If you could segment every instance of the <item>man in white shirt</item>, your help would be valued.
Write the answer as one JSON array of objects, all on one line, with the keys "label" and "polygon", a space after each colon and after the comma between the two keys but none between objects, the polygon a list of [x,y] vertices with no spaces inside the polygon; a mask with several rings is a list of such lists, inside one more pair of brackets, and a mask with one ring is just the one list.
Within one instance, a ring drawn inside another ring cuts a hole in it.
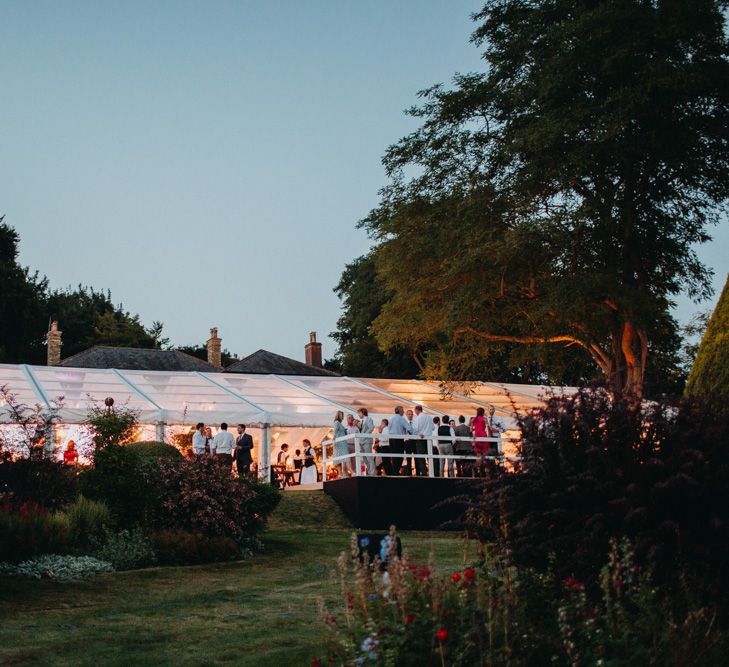
[{"label": "man in white shirt", "polygon": [[235,446],[235,440],[232,434],[227,430],[229,426],[225,422],[221,423],[219,432],[214,436],[211,449],[211,453],[220,463],[232,467],[232,456]]},{"label": "man in white shirt", "polygon": [[205,455],[206,436],[205,435],[205,426],[203,422],[196,424],[196,429],[192,439],[192,448],[195,458],[199,458]]},{"label": "man in white shirt", "polygon": [[[434,428],[432,418],[425,414],[421,405],[416,405],[414,409],[415,413],[413,420],[413,431],[417,434],[419,438],[415,443],[415,453],[425,455],[428,451],[426,438],[432,435]],[[427,467],[425,458],[415,458],[416,476],[427,476]]]}]

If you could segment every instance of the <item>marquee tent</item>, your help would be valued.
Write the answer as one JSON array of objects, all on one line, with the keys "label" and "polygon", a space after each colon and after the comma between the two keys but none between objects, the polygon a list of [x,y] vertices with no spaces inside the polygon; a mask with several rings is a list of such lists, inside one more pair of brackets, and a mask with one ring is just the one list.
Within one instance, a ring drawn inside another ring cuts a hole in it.
[{"label": "marquee tent", "polygon": [[[138,411],[140,423],[155,427],[157,439],[164,439],[167,427],[189,427],[199,422],[216,425],[224,421],[233,424],[243,422],[260,431],[256,449],[263,443],[261,462],[268,464],[271,448],[284,429],[319,430],[323,435],[331,427],[335,411],[353,413],[365,406],[376,422],[391,415],[395,405],[410,407],[420,403],[430,415],[473,415],[478,407],[491,408],[506,428],[513,427],[516,416],[542,404],[542,396],[548,393],[573,392],[572,388],[478,382],[470,382],[444,393],[438,384],[417,380],[376,379],[333,376],[302,376],[98,369],[0,364],[0,386],[15,397],[14,402],[50,410],[54,402],[62,399],[58,420],[65,425],[83,425],[90,405],[102,405],[107,397],[113,397],[116,406],[124,406]],[[5,398],[0,395],[0,424],[12,424],[15,420]]]},{"label": "marquee tent", "polygon": [[[59,419],[64,423],[79,424],[84,422],[89,406],[95,401],[101,405],[106,397],[113,397],[117,406],[123,405],[138,411],[143,424],[173,424],[228,421],[285,426],[330,426],[335,410],[354,413],[359,407],[366,407],[375,419],[391,415],[395,404],[407,406],[422,404],[431,415],[473,414],[478,407],[494,408],[497,415],[507,419],[542,404],[542,397],[549,392],[573,392],[573,388],[470,382],[449,393],[444,393],[438,384],[417,380],[404,380],[314,376],[291,376],[97,369],[0,364],[0,385],[16,396],[18,402],[50,409],[52,402],[63,398]],[[12,417],[4,400],[0,397],[0,423],[11,423]]]}]

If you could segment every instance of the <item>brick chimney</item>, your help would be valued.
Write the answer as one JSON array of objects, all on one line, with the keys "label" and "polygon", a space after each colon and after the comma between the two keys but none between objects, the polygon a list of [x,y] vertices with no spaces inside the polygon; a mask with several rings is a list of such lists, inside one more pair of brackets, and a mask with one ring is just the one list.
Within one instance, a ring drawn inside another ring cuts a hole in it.
[{"label": "brick chimney", "polygon": [[47,347],[47,365],[52,366],[56,366],[60,365],[61,361],[62,332],[58,330],[58,321],[52,321],[50,328],[46,335]]},{"label": "brick chimney", "polygon": [[316,332],[310,332],[310,342],[305,347],[305,361],[306,365],[318,368],[322,368],[322,348],[321,343],[317,342],[316,337]]},{"label": "brick chimney", "polygon": [[221,350],[222,340],[218,336],[218,331],[216,327],[210,329],[210,337],[207,342],[207,359],[210,364],[217,368],[222,368],[221,355]]}]

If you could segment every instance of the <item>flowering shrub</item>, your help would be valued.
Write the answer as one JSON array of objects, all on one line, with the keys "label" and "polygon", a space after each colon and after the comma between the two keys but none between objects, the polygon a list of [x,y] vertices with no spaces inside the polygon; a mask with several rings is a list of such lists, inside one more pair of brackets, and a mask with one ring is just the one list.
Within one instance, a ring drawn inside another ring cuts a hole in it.
[{"label": "flowering shrub", "polygon": [[36,559],[25,561],[15,565],[0,562],[0,575],[26,577],[38,579],[44,578],[62,581],[86,578],[104,572],[110,572],[114,570],[110,563],[88,556],[77,556],[43,555]]},{"label": "flowering shrub", "polygon": [[608,562],[596,583],[601,593],[593,599],[584,583],[573,577],[561,581],[555,574],[541,574],[514,566],[507,554],[484,553],[484,560],[456,572],[440,575],[432,565],[425,567],[412,562],[407,554],[391,563],[386,574],[344,554],[340,559],[342,603],[338,610],[321,609],[328,638],[326,655],[315,657],[311,664],[416,666],[529,665],[603,665],[662,664],[671,665],[718,664],[729,637],[712,634],[713,617],[704,609],[690,609],[677,618],[661,604],[646,572],[633,564],[631,546],[626,543],[620,546],[613,542]]},{"label": "flowering shrub", "polygon": [[265,524],[267,516],[275,507],[281,495],[268,485],[263,486],[256,482],[240,480],[231,475],[230,470],[209,457],[193,461],[160,462],[161,478],[161,525],[167,528],[177,528],[211,537],[227,537],[242,545],[247,538],[255,535]]}]

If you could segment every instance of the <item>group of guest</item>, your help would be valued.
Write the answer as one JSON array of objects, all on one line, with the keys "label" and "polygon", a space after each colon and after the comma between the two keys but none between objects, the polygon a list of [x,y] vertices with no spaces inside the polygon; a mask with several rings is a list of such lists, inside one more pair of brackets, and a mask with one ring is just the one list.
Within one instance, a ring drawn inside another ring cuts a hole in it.
[{"label": "group of guest", "polygon": [[277,455],[276,465],[285,468],[287,468],[290,458],[293,464],[294,470],[299,472],[298,484],[314,484],[318,482],[318,470],[316,464],[316,452],[309,439],[303,439],[302,443],[303,451],[300,449],[295,450],[295,456],[290,457],[289,452],[289,444],[283,443]]},{"label": "group of guest", "polygon": [[232,462],[235,461],[238,477],[249,477],[251,470],[252,460],[252,451],[254,446],[252,436],[246,432],[246,424],[238,424],[236,438],[228,429],[228,424],[224,422],[220,424],[219,430],[213,437],[211,427],[207,426],[202,422],[197,424],[192,440],[192,448],[193,454],[196,458],[211,457],[225,466],[232,467]]},{"label": "group of guest", "polygon": [[[447,457],[457,455],[484,457],[498,455],[497,443],[487,440],[499,434],[500,429],[493,419],[493,413],[487,419],[484,408],[477,408],[476,415],[467,422],[464,415],[458,416],[458,423],[447,415],[431,417],[425,413],[422,406],[416,405],[412,410],[397,406],[392,417],[382,420],[377,430],[365,407],[358,410],[358,421],[350,413],[345,419],[342,411],[335,414],[333,432],[335,457],[347,456],[353,452],[352,439],[336,442],[337,438],[348,435],[360,434],[359,440],[364,466],[362,471],[369,475],[408,476],[425,476],[429,475],[427,458],[429,437],[438,435],[432,447],[433,454]],[[473,473],[474,461],[450,458],[441,459],[433,458],[433,476],[469,476]],[[337,462],[339,477],[351,476],[354,472],[352,458]]]}]

